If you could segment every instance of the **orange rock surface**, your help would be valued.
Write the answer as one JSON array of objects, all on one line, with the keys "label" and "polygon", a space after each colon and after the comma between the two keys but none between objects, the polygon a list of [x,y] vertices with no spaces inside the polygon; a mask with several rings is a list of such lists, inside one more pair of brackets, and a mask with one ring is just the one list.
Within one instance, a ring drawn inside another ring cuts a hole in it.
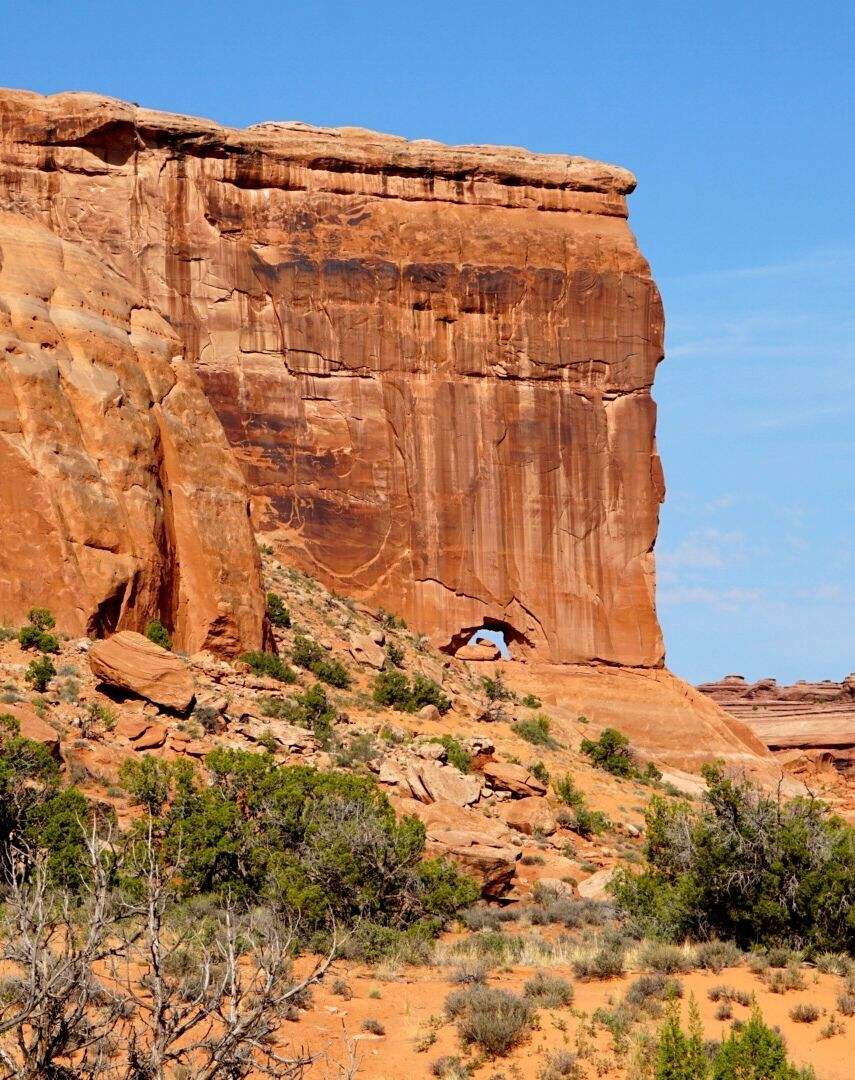
[{"label": "orange rock surface", "polygon": [[0,520],[16,525],[0,559],[0,615],[16,615],[27,602],[45,600],[76,628],[138,627],[165,602],[185,647],[246,644],[261,637],[259,597],[240,484],[191,369],[199,376],[248,480],[255,524],[283,554],[338,590],[393,610],[452,652],[482,623],[505,628],[515,656],[659,666],[664,648],[655,614],[653,549],[663,491],[650,386],[662,352],[663,317],[659,295],[627,223],[626,196],[635,186],[630,172],[586,159],[491,147],[448,147],[352,129],[331,130],[271,122],[240,131],[85,94],[40,95],[6,90],[0,93],[0,209],[5,211],[0,319],[7,343],[0,362]]},{"label": "orange rock surface", "polygon": [[155,616],[170,624],[178,644],[191,651],[204,647],[228,653],[261,645],[264,611],[259,562],[248,513],[248,493],[216,416],[170,324],[129,280],[112,270],[92,245],[62,238],[48,227],[51,215],[24,215],[0,209],[0,622],[20,623],[33,604],[52,609],[63,632],[99,634],[121,627],[141,629]]}]

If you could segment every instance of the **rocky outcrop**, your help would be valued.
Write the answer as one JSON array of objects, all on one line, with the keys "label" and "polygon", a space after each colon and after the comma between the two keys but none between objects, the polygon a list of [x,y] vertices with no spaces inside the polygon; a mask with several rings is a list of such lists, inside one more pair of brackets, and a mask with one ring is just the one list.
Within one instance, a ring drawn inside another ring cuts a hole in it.
[{"label": "rocky outcrop", "polygon": [[[107,639],[96,642],[89,653],[89,662],[93,673],[100,681],[108,686],[141,698],[175,712],[185,713],[193,702],[195,690],[192,675],[182,660],[141,635],[131,631],[122,631]],[[141,738],[145,731],[140,731],[138,735],[128,734],[128,738]]]},{"label": "rocky outcrop", "polygon": [[0,621],[19,623],[31,605],[50,607],[63,631],[96,635],[124,627],[141,630],[155,616],[170,626],[177,644],[192,651],[203,647],[230,654],[262,644],[264,610],[259,564],[248,513],[248,494],[218,420],[173,329],[137,287],[108,266],[94,244],[67,240],[45,226],[51,219],[28,208],[33,218],[0,210]]},{"label": "rocky outcrop", "polygon": [[50,254],[34,263],[13,258],[13,295],[27,296],[7,315],[9,283],[0,288],[0,316],[14,348],[1,354],[0,521],[15,523],[11,546],[0,555],[0,617],[47,598],[76,630],[141,626],[144,616],[167,608],[185,649],[258,638],[260,617],[240,485],[189,368],[200,377],[248,480],[255,523],[286,556],[336,589],[394,611],[452,653],[484,624],[504,629],[516,656],[643,666],[660,665],[664,648],[655,615],[653,547],[663,491],[650,386],[663,349],[660,298],[625,218],[634,178],[625,170],[580,158],[487,147],[448,147],[357,130],[270,123],[239,131],[89,95],[0,92],[0,209],[7,211],[4,267],[16,241]]},{"label": "rocky outcrop", "polygon": [[[730,675],[719,681],[700,685],[698,689],[747,726],[765,745],[774,750],[813,749],[848,751],[855,748],[855,672],[839,683],[828,680],[814,683],[803,681],[790,685],[780,685],[772,678],[750,683],[740,675]],[[840,758],[849,766],[849,755],[844,753]]]}]

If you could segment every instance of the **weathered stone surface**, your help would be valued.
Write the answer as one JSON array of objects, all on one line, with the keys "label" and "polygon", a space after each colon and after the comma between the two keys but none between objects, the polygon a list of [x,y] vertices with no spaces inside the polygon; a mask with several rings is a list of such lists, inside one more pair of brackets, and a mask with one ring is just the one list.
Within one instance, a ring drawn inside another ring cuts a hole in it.
[{"label": "weathered stone surface", "polygon": [[37,714],[32,706],[22,703],[0,704],[0,714],[11,715],[19,724],[21,736],[43,744],[53,756],[58,757],[60,750],[60,737],[57,731]]},{"label": "weathered stone surface", "polygon": [[[486,621],[505,629],[515,652],[553,660],[658,665],[664,652],[653,604],[653,548],[662,493],[651,386],[662,351],[663,317],[658,293],[626,221],[626,199],[635,179],[625,170],[575,157],[538,155],[514,148],[452,147],[365,132],[269,123],[238,131],[86,94],[40,95],[4,90],[0,94],[0,207],[51,232],[36,245],[63,253],[27,294],[40,310],[31,333],[21,306],[11,320],[16,352],[0,354],[4,424],[0,520],[16,522],[0,580],[32,578],[28,536],[39,535],[44,586],[2,596],[0,615],[15,615],[32,600],[54,601],[57,584],[67,629],[139,627],[167,592],[182,646],[193,651],[211,636],[243,641],[260,634],[256,595],[242,543],[241,498],[208,418],[201,433],[186,420],[200,412],[196,389],[173,391],[177,354],[196,368],[249,482],[255,521],[285,555],[335,588],[399,613],[452,652]],[[170,483],[176,505],[164,498],[160,478],[177,463],[191,475]],[[22,396],[33,385],[58,407],[23,408]],[[196,616],[206,594],[184,567],[204,572],[211,605]],[[13,223],[13,238],[31,249],[33,233]],[[192,539],[169,522],[183,507]],[[164,414],[178,393],[177,435]],[[226,633],[219,624],[240,609],[246,613]],[[59,521],[54,500],[68,505],[70,518]],[[179,550],[154,540],[174,534]]]},{"label": "weathered stone surface", "polygon": [[94,675],[104,683],[177,712],[187,712],[195,697],[193,678],[186,666],[179,658],[156,645],[143,636],[132,631],[121,631],[109,638],[96,642],[89,654],[89,662]]},{"label": "weathered stone surface", "polygon": [[396,799],[392,801],[400,814],[411,814],[423,821],[426,827],[426,849],[429,855],[450,858],[481,883],[483,897],[497,898],[505,894],[512,886],[521,852],[513,846],[509,832],[499,823],[474,810],[440,802],[427,805],[407,799]]},{"label": "weathered stone surface", "polygon": [[406,770],[406,779],[414,798],[422,802],[442,802],[462,806],[468,806],[478,801],[482,788],[481,780],[475,775],[462,773],[455,767],[428,760],[429,761],[414,761]]},{"label": "weathered stone surface", "polygon": [[508,763],[489,761],[482,766],[482,773],[494,789],[510,792],[518,797],[546,795],[547,787],[529,772],[524,766]]},{"label": "weathered stone surface", "polygon": [[614,869],[610,867],[596,872],[578,884],[578,894],[585,899],[606,900],[611,899],[607,887],[614,874]]},{"label": "weathered stone surface", "polygon": [[528,835],[540,834],[544,836],[552,835],[557,829],[557,821],[545,797],[530,796],[512,800],[501,808],[501,816],[508,826]]},{"label": "weathered stone surface", "polygon": [[148,726],[144,732],[136,739],[133,742],[134,749],[139,751],[149,749],[153,749],[161,747],[165,744],[168,733],[167,729],[163,725],[157,724],[153,724]]},{"label": "weathered stone surface", "polygon": [[379,670],[385,666],[386,657],[383,648],[368,635],[351,632],[350,637],[349,650],[353,658],[358,662]]},{"label": "weathered stone surface", "polygon": [[[261,645],[264,607],[257,553],[250,526],[247,491],[220,424],[197,379],[186,344],[179,340],[129,264],[118,274],[107,251],[72,228],[49,230],[49,207],[10,198],[8,186],[16,169],[0,136],[0,618],[19,623],[30,606],[43,604],[53,611],[63,631],[96,635],[127,627],[141,630],[155,616],[168,624],[178,645],[191,651],[203,647],[228,653]],[[83,219],[100,216],[86,193],[81,191]],[[3,95],[0,91],[0,132],[4,131]]]}]

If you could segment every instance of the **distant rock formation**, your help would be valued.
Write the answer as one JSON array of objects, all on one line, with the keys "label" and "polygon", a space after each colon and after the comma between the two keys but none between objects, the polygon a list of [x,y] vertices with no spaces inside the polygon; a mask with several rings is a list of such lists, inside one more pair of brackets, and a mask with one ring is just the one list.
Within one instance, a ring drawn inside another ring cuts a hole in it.
[{"label": "distant rock formation", "polygon": [[[789,686],[780,686],[772,678],[749,683],[740,675],[730,675],[719,681],[700,685],[698,689],[721,705],[728,713],[741,721],[767,746],[772,750],[813,749],[849,751],[855,748],[855,672],[841,682],[825,681],[814,683],[801,681]],[[852,755],[842,754],[839,759],[848,763]]]},{"label": "distant rock formation", "polygon": [[491,147],[449,147],[366,132],[269,123],[239,131],[87,94],[40,95],[6,90],[0,93],[0,207],[3,217],[0,376],[0,521],[0,617],[17,615],[29,600],[49,602],[74,629],[139,628],[150,613],[167,611],[183,648],[247,646],[261,637],[262,608],[243,485],[193,372],[199,377],[248,483],[255,526],[288,558],[336,589],[397,613],[452,653],[483,625],[504,630],[514,656],[650,667],[662,664],[663,644],[655,613],[653,550],[663,489],[650,387],[662,353],[663,317],[659,295],[626,221],[631,173],[586,159]]}]

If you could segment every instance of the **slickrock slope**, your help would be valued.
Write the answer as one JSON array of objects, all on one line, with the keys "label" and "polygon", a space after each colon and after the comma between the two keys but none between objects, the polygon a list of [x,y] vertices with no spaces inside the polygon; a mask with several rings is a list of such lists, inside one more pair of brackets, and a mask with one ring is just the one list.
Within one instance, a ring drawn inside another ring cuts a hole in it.
[{"label": "slickrock slope", "polygon": [[[658,293],[626,221],[626,196],[635,183],[627,171],[575,157],[541,156],[509,148],[449,147],[352,129],[330,130],[295,124],[263,124],[241,131],[84,94],[40,95],[5,90],[0,93],[0,207],[38,224],[79,261],[99,259],[105,300],[127,296],[105,339],[153,333],[165,342],[171,329],[200,377],[249,482],[255,524],[285,556],[336,589],[397,611],[441,647],[452,650],[485,621],[505,628],[513,651],[553,662],[603,661],[632,666],[659,666],[664,650],[654,610],[654,545],[663,486],[654,437],[655,407],[649,392],[662,350],[663,317]],[[147,540],[153,528],[104,510],[103,535],[66,537],[59,526],[30,528],[45,535],[41,564],[68,566],[67,544],[95,558],[98,584],[78,623],[107,606],[146,607],[160,575],[130,569],[129,559],[158,561]],[[143,483],[123,474],[115,483],[147,503],[158,469],[149,469]],[[235,543],[206,554],[222,574],[232,570]],[[64,588],[66,609],[82,575],[76,568]],[[11,496],[7,483],[0,508],[7,522]],[[80,485],[64,478],[72,504]],[[104,378],[96,364],[88,379]],[[228,465],[203,470],[214,477]]]},{"label": "slickrock slope", "polygon": [[227,653],[261,645],[264,615],[259,562],[248,513],[248,494],[221,427],[173,331],[139,291],[81,244],[62,239],[35,218],[0,210],[0,623],[20,623],[30,605],[50,607],[64,632],[100,634],[121,627],[143,630],[148,619],[159,617],[173,626],[177,643],[190,650],[205,648]]},{"label": "slickrock slope", "polygon": [[[703,684],[697,688],[718,703],[731,715],[750,728],[763,743],[773,749],[821,749],[848,751],[855,749],[855,674],[851,674],[840,683],[826,681],[818,683],[800,682],[790,686],[779,686],[774,678],[748,683],[742,676],[732,675],[714,683]],[[849,755],[840,754],[841,761],[849,761]]]}]

